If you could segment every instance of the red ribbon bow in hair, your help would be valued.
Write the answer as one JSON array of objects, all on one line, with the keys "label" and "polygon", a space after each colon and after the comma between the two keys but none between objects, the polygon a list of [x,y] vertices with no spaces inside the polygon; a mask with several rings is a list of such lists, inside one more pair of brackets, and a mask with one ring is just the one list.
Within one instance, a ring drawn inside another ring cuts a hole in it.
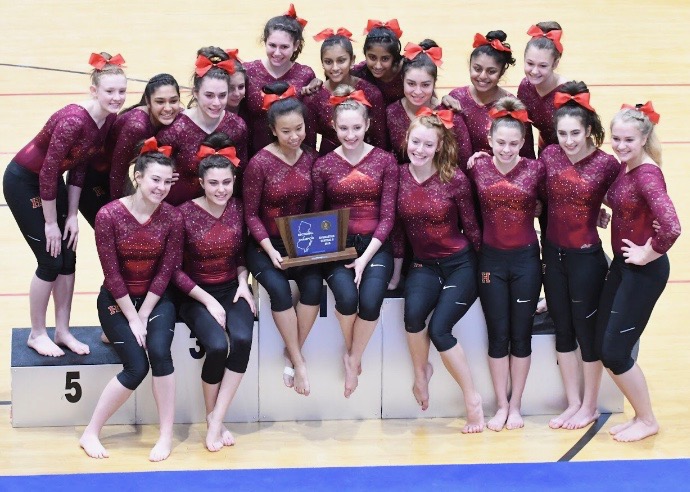
[{"label": "red ribbon bow in hair", "polygon": [[512,53],[511,47],[506,47],[500,40],[496,39],[489,41],[486,37],[479,33],[476,33],[474,37],[473,48],[476,48],[483,45],[488,45],[492,46],[496,50],[505,52]]},{"label": "red ribbon bow in hair", "polygon": [[656,113],[654,109],[651,101],[647,101],[644,105],[642,104],[633,105],[623,104],[621,109],[633,109],[641,112],[645,114],[653,124],[657,125],[660,119],[660,114]]},{"label": "red ribbon bow in hair", "polygon": [[238,57],[239,49],[226,49],[225,52],[228,56],[230,60],[235,60],[239,62],[241,62],[241,61]]},{"label": "red ribbon bow in hair", "polygon": [[492,107],[489,112],[489,116],[493,119],[503,118],[501,117],[509,116],[525,124],[533,122],[529,119],[527,110],[520,110],[512,111],[502,110],[498,110]]},{"label": "red ribbon bow in hair", "polygon": [[554,105],[557,110],[559,108],[572,100],[581,106],[593,112],[596,112],[594,108],[589,104],[590,98],[590,93],[581,93],[574,96],[566,93],[560,92],[556,92],[554,99]]},{"label": "red ribbon bow in hair", "polygon": [[411,60],[415,58],[421,53],[424,53],[430,57],[436,66],[440,66],[443,64],[442,57],[442,49],[439,47],[433,47],[426,50],[420,46],[414,43],[408,42],[404,49],[404,55],[407,59]]},{"label": "red ribbon bow in hair", "polygon": [[562,30],[552,30],[546,33],[544,33],[538,26],[534,25],[528,29],[527,34],[533,38],[545,37],[549,39],[553,42],[555,46],[557,51],[562,54],[563,52],[563,47],[560,41],[562,34]]},{"label": "red ribbon bow in hair", "polygon": [[170,157],[172,153],[172,146],[163,146],[159,147],[157,141],[155,137],[151,137],[145,141],[140,151],[140,155],[149,152],[158,152],[163,154],[168,157]]},{"label": "red ribbon bow in hair", "polygon": [[293,18],[304,28],[307,24],[308,21],[304,19],[297,16],[294,4],[291,3],[287,12],[286,11],[283,15]]},{"label": "red ribbon bow in hair", "polygon": [[369,19],[363,33],[366,35],[374,28],[386,28],[393,32],[398,39],[402,38],[403,31],[401,30],[397,19],[392,19],[384,23],[378,20]]},{"label": "red ribbon bow in hair", "polygon": [[348,100],[353,100],[358,102],[364,105],[371,107],[371,103],[367,99],[363,91],[361,90],[357,90],[345,96],[335,96],[333,95],[329,97],[329,103],[334,106],[342,103]]},{"label": "red ribbon bow in hair", "polygon": [[441,122],[445,128],[449,129],[454,126],[453,119],[453,112],[450,110],[433,110],[427,107],[422,107],[417,111],[416,115],[417,117],[430,116],[436,116]]},{"label": "red ribbon bow in hair", "polygon": [[235,71],[235,64],[233,60],[225,60],[220,62],[214,63],[208,58],[203,55],[199,55],[195,63],[195,72],[197,76],[202,77],[213,67],[215,66],[220,68],[232,75]]},{"label": "red ribbon bow in hair", "polygon": [[265,94],[262,92],[263,99],[262,104],[262,109],[267,111],[274,102],[296,96],[296,91],[294,86],[290,85],[286,91],[282,95],[270,94]]},{"label": "red ribbon bow in hair", "polygon": [[216,150],[211,147],[201,145],[197,154],[197,158],[200,160],[211,155],[219,155],[225,157],[232,162],[235,167],[239,167],[240,161],[236,154],[236,148],[231,146],[223,148],[216,151]]},{"label": "red ribbon bow in hair", "polygon": [[95,53],[91,53],[88,63],[96,69],[101,70],[108,64],[119,66],[123,66],[125,62],[124,58],[119,54],[114,55],[110,59],[106,59],[103,55]]},{"label": "red ribbon bow in hair", "polygon": [[314,41],[322,41],[337,35],[342,36],[351,41],[352,41],[352,33],[344,28],[340,27],[335,32],[330,28],[325,29],[313,36]]}]

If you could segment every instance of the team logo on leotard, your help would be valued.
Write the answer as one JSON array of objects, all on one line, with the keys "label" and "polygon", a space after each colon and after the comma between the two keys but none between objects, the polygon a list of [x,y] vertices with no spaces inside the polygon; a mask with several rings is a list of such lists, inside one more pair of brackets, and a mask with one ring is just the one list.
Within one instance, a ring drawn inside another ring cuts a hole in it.
[{"label": "team logo on leotard", "polygon": [[122,311],[118,304],[114,305],[108,306],[108,310],[111,316]]},{"label": "team logo on leotard", "polygon": [[39,197],[35,197],[30,199],[31,205],[32,203],[32,208],[34,209],[42,207],[42,201],[40,197],[39,195]]},{"label": "team logo on leotard", "polygon": [[101,186],[97,186],[92,188],[96,196],[99,197],[105,195],[105,189]]},{"label": "team logo on leotard", "polygon": [[481,272],[481,282],[484,284],[488,284],[491,282],[490,279],[490,272]]}]

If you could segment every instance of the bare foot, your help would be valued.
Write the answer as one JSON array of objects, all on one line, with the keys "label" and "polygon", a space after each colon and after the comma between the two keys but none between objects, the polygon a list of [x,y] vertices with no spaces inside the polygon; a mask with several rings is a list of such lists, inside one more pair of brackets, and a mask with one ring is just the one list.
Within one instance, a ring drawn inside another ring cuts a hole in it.
[{"label": "bare foot", "polygon": [[294,388],[297,393],[306,396],[310,395],[310,388],[306,366],[303,364],[294,369],[295,373],[294,380]]},{"label": "bare foot", "polygon": [[87,434],[86,432],[80,437],[79,443],[81,447],[89,457],[98,459],[107,458],[109,457],[107,450],[103,447],[97,435],[93,434]]},{"label": "bare foot", "polygon": [[428,388],[429,382],[433,374],[433,368],[431,364],[427,362],[424,373],[418,377],[416,375],[412,390],[415,398],[423,411],[427,410],[429,405],[429,393]]},{"label": "bare foot", "polygon": [[496,432],[500,432],[504,427],[506,423],[508,416],[508,408],[500,406],[493,418],[488,422],[487,427],[491,430]]},{"label": "bare foot", "polygon": [[42,356],[58,357],[64,355],[64,351],[49,338],[47,334],[42,334],[33,338],[30,336],[26,344]]},{"label": "bare foot", "polygon": [[520,412],[520,408],[510,407],[508,414],[508,418],[506,422],[506,430],[513,430],[524,427],[524,421]]},{"label": "bare foot", "polygon": [[659,430],[659,426],[656,420],[650,422],[646,422],[641,419],[636,419],[636,421],[630,426],[614,435],[613,439],[620,442],[631,442],[638,441],[650,436],[657,434]]},{"label": "bare foot", "polygon": [[353,366],[350,361],[350,356],[346,353],[343,357],[344,364],[345,368],[345,385],[344,396],[348,399],[356,389],[358,385],[358,366]]},{"label": "bare foot", "polygon": [[539,300],[536,308],[536,312],[537,314],[542,313],[548,311],[548,308],[546,299],[545,298]]},{"label": "bare foot", "polygon": [[287,348],[285,348],[284,353],[285,365],[283,373],[283,380],[286,387],[291,388],[294,386],[294,370],[292,362],[287,352]]},{"label": "bare foot", "polygon": [[582,407],[580,410],[564,423],[563,428],[569,430],[581,429],[589,425],[594,422],[599,418],[600,414],[596,409],[593,410]]},{"label": "bare foot", "polygon": [[110,341],[103,331],[100,336],[101,341],[106,344],[109,344],[110,342]]},{"label": "bare foot", "polygon": [[73,352],[79,355],[86,355],[90,353],[89,347],[85,344],[76,339],[69,331],[63,332],[58,332],[56,329],[54,341],[57,345],[66,347]]},{"label": "bare foot", "polygon": [[222,427],[221,434],[222,441],[224,446],[234,446],[235,442],[234,436],[232,434],[227,428],[224,424]]},{"label": "bare foot", "polygon": [[625,430],[630,427],[636,422],[637,418],[636,417],[622,424],[618,424],[618,425],[612,427],[609,431],[610,435],[615,435]]},{"label": "bare foot", "polygon": [[152,449],[149,456],[149,460],[153,462],[157,462],[162,461],[166,459],[170,456],[172,447],[172,437],[165,437],[161,436],[155,445]]},{"label": "bare foot", "polygon": [[565,411],[558,416],[553,418],[549,422],[549,427],[553,429],[557,429],[562,428],[566,421],[567,421],[580,410],[581,404],[567,406]]},{"label": "bare foot", "polygon": [[485,424],[481,396],[477,393],[471,398],[466,397],[465,402],[467,413],[467,421],[462,430],[462,434],[473,433],[480,433],[484,430]]},{"label": "bare foot", "polygon": [[[222,423],[214,421],[212,412],[207,417],[207,427],[206,446],[209,451],[216,452],[222,449],[224,445],[222,437],[223,427]],[[152,460],[153,461],[161,461],[159,460]]]}]

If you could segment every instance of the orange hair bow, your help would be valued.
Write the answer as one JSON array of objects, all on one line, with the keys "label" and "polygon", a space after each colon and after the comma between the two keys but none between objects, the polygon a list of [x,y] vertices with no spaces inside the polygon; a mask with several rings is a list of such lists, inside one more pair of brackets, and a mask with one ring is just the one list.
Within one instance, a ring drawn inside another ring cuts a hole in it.
[{"label": "orange hair bow", "polygon": [[492,46],[496,50],[505,52],[512,53],[511,47],[506,47],[500,40],[496,39],[489,41],[486,37],[479,33],[476,33],[474,37],[473,48],[476,48],[483,45],[488,45]]},{"label": "orange hair bow", "polygon": [[290,17],[296,20],[302,27],[303,28],[307,25],[308,21],[304,19],[297,16],[294,4],[291,3],[288,10],[283,15]]},{"label": "orange hair bow", "polygon": [[195,65],[195,72],[197,76],[202,77],[213,67],[215,66],[220,68],[232,75],[235,71],[235,65],[234,61],[230,59],[215,63],[213,63],[210,59],[203,55],[199,55],[196,60]]},{"label": "orange hair bow", "polygon": [[379,20],[369,19],[365,28],[363,34],[368,34],[372,29],[377,28],[384,28],[388,29],[393,32],[398,39],[402,38],[403,31],[401,30],[397,19],[392,19],[384,23]]},{"label": "orange hair bow", "polygon": [[348,30],[340,26],[335,32],[330,28],[325,29],[313,36],[314,41],[322,41],[334,36],[339,35],[337,36],[342,36],[351,41],[352,41],[352,33]]},{"label": "orange hair bow", "polygon": [[533,25],[528,29],[527,34],[534,38],[544,37],[549,39],[553,42],[555,46],[557,51],[562,54],[563,52],[563,47],[560,41],[562,34],[562,30],[552,30],[546,33],[542,31],[542,29],[535,25]]},{"label": "orange hair bow", "polygon": [[232,162],[235,167],[239,167],[241,161],[237,157],[236,150],[233,146],[227,147],[217,150],[211,147],[205,145],[201,145],[197,154],[197,158],[201,160],[206,157],[213,155],[219,155],[225,157]]},{"label": "orange hair bow", "polygon": [[263,98],[262,103],[262,109],[267,111],[274,102],[296,96],[296,91],[294,86],[290,85],[286,91],[282,95],[270,94],[261,93]]},{"label": "orange hair bow", "polygon": [[633,109],[641,112],[645,114],[654,125],[659,124],[660,116],[654,109],[651,101],[647,101],[647,103],[634,105],[623,104],[621,109]]},{"label": "orange hair bow", "polygon": [[492,119],[496,119],[504,117],[509,116],[525,124],[533,122],[529,119],[527,110],[518,110],[514,111],[500,110],[493,108],[489,110],[489,115]]},{"label": "orange hair bow", "polygon": [[358,102],[364,105],[371,107],[371,103],[367,99],[363,91],[361,90],[357,90],[345,96],[333,96],[333,95],[329,97],[329,103],[334,106],[342,103],[348,100],[353,100]]},{"label": "orange hair bow", "polygon": [[411,60],[417,57],[421,53],[428,55],[436,66],[440,66],[443,64],[442,57],[442,49],[439,47],[433,47],[426,50],[420,46],[414,43],[408,42],[404,49],[404,55],[407,59]]},{"label": "orange hair bow", "polygon": [[96,69],[101,70],[108,64],[122,67],[125,62],[124,58],[119,54],[114,55],[110,59],[106,59],[103,55],[96,53],[91,53],[88,63]]},{"label": "orange hair bow", "polygon": [[172,153],[172,146],[163,146],[159,147],[157,141],[155,137],[151,137],[145,141],[139,153],[140,155],[145,153],[152,152],[158,152],[166,156],[166,157],[170,157]]},{"label": "orange hair bow", "polygon": [[570,101],[574,101],[575,102],[589,111],[596,112],[594,108],[590,104],[590,93],[581,93],[574,96],[572,95],[561,92],[556,92],[554,99],[554,105],[556,110]]},{"label": "orange hair bow", "polygon": [[417,111],[416,116],[419,117],[430,116],[434,116],[438,118],[445,128],[449,129],[454,126],[453,119],[453,112],[450,110],[433,110],[427,107],[422,107]]}]

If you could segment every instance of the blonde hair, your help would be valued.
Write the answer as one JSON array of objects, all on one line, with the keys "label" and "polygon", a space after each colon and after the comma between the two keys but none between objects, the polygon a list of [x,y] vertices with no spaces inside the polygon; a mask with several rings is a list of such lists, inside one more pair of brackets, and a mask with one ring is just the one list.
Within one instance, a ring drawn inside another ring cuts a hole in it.
[{"label": "blonde hair", "polygon": [[646,138],[646,142],[643,148],[646,153],[657,165],[661,166],[662,162],[662,154],[660,142],[654,130],[655,125],[651,121],[645,113],[632,108],[622,109],[613,117],[611,123],[611,130],[615,122],[619,121],[625,123],[634,123],[638,129]]},{"label": "blonde hair", "polygon": [[[335,122],[339,113],[346,110],[361,110],[365,120],[369,120],[369,112],[367,106],[353,99],[347,99],[333,107],[333,121]],[[355,92],[355,88],[346,84],[339,84],[333,92],[333,96],[346,97]]]},{"label": "blonde hair", "polygon": [[439,175],[440,180],[444,183],[449,182],[455,175],[457,169],[458,151],[454,133],[451,129],[446,128],[438,117],[434,115],[426,115],[417,117],[412,121],[407,131],[403,147],[405,154],[407,154],[407,144],[411,131],[418,126],[422,126],[436,130],[439,138],[438,148],[433,158],[432,163]]}]

